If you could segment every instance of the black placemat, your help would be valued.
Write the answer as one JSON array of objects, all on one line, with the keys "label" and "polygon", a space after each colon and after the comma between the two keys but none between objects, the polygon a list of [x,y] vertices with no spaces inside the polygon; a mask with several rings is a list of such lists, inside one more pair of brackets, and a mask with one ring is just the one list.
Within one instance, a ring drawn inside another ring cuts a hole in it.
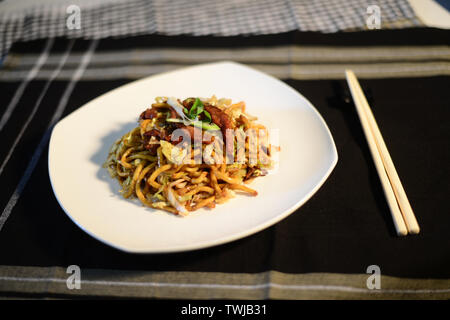
[{"label": "black placemat", "polygon": [[[361,79],[361,83],[366,92],[381,130],[422,229],[419,235],[400,238],[395,235],[393,225],[374,166],[344,80],[306,80],[282,79],[311,101],[325,119],[334,137],[339,155],[338,164],[325,184],[306,204],[280,223],[246,238],[216,247],[182,253],[139,255],[124,253],[103,244],[87,235],[66,216],[55,199],[49,182],[47,164],[49,126],[58,107],[63,117],[99,95],[129,82],[130,78],[87,80],[83,78],[69,80],[53,79],[41,71],[53,71],[57,66],[48,59],[36,77],[29,81],[1,132],[3,146],[0,150],[0,161],[5,164],[0,175],[1,188],[0,201],[3,223],[0,232],[0,266],[64,267],[75,264],[88,269],[197,272],[258,273],[271,270],[290,274],[321,273],[364,274],[368,265],[379,265],[384,275],[399,277],[444,279],[450,277],[450,247],[448,243],[449,207],[448,202],[450,171],[447,164],[450,157],[448,142],[450,138],[448,77],[444,69],[441,76],[404,78]],[[373,46],[389,46],[390,50],[413,44],[427,46],[447,46],[448,32],[430,29],[388,32],[341,34],[337,38],[311,33],[288,33],[277,36],[231,37],[202,42],[199,38],[154,36],[94,41],[75,40],[67,63],[61,70],[77,70],[84,65],[85,69],[100,66],[89,63],[98,54],[121,49],[169,47],[192,47],[203,49],[228,46],[237,49],[259,46],[274,47],[289,45],[317,45],[353,47],[360,38],[360,45],[369,45],[371,36]],[[4,78],[0,83],[2,105],[0,116],[4,118],[8,105],[26,80],[12,81]],[[11,55],[35,54],[38,58],[49,43],[45,40],[18,44],[11,50]],[[56,39],[50,50],[50,57],[66,53],[70,40]],[[25,68],[19,59],[17,65],[8,60],[0,72],[16,71]],[[26,124],[32,109],[47,84],[47,91],[32,119]],[[437,58],[430,57],[425,60],[449,63],[445,55]],[[72,85],[67,102],[61,109],[61,99]],[[295,62],[279,60],[276,64],[290,66]],[[360,66],[371,65],[374,61],[361,61]],[[397,37],[399,45],[393,46],[393,37]],[[308,62],[319,67],[324,63]],[[164,64],[156,60],[153,65]]]}]

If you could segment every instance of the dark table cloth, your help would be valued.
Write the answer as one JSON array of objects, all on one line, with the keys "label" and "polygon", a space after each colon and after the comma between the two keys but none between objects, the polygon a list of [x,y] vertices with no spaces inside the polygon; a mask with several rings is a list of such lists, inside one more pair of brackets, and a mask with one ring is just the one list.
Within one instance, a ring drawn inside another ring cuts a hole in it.
[{"label": "dark table cloth", "polygon": [[[450,67],[449,32],[436,29],[417,28],[399,30],[352,32],[333,34],[291,32],[274,35],[217,37],[172,36],[152,35],[94,40],[56,38],[53,44],[44,39],[13,44],[0,69],[0,116],[8,121],[1,122],[0,175],[0,295],[16,297],[64,297],[68,296],[198,298],[450,298],[449,183],[450,100],[449,81]],[[318,110],[331,130],[339,155],[338,164],[327,181],[307,203],[279,223],[255,234],[223,245],[194,251],[166,254],[128,254],[109,247],[86,234],[68,218],[56,201],[50,184],[47,165],[48,143],[52,125],[93,98],[142,76],[140,68],[149,74],[213,60],[223,60],[231,58],[279,77],[306,97]],[[421,228],[420,235],[397,237],[378,177],[342,72],[348,66],[354,67],[368,98]],[[66,267],[77,264],[82,269],[82,289],[70,291],[66,286]],[[366,288],[367,268],[371,265],[379,265],[382,276],[382,290],[370,290]],[[264,58],[268,51],[291,47],[289,57]],[[27,81],[30,71],[48,46],[48,56],[40,69]],[[325,49],[338,51],[344,49],[354,56],[319,55]],[[69,56],[58,74],[52,75],[66,52]],[[217,54],[212,57],[192,53],[192,49]],[[291,48],[311,51],[308,59]],[[17,100],[13,113],[5,116],[13,99]],[[135,54],[147,50],[160,55]],[[257,51],[253,58],[245,54],[252,49]],[[30,114],[38,101],[36,113]],[[115,53],[109,60],[108,53]]]}]

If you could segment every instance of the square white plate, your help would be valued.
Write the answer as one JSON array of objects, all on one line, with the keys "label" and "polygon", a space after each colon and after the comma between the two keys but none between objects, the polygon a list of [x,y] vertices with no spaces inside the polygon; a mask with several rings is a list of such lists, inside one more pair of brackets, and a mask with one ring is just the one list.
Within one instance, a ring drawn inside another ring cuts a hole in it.
[{"label": "square white plate", "polygon": [[[247,236],[270,226],[292,213],[310,198],[325,181],[337,163],[338,156],[332,136],[323,119],[311,104],[299,93],[281,81],[248,67],[232,62],[223,62],[196,66],[153,76],[133,82],[111,91],[89,102],[59,122],[53,130],[49,148],[49,174],[56,198],[68,216],[82,229],[95,238],[109,245],[128,252],[150,253],[184,251],[217,245]],[[119,193],[120,186],[116,180],[111,179],[102,165],[113,142],[135,126],[141,112],[150,106],[156,96],[174,96],[182,99],[194,96],[209,97],[214,94],[219,98],[224,97],[246,102],[247,112],[258,117],[260,122],[270,129],[278,129],[281,149],[276,173],[255,179],[251,186],[258,191],[258,197],[250,197],[239,194],[228,202],[213,209],[202,209],[185,218],[165,212],[143,207],[138,200],[126,200]]]}]

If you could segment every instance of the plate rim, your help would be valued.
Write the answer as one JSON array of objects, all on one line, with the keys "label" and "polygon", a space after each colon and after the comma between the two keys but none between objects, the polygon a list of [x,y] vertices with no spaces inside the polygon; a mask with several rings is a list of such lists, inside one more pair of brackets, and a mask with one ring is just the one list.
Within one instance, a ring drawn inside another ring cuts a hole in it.
[{"label": "plate rim", "polygon": [[[212,247],[235,241],[254,234],[276,224],[290,215],[304,204],[320,189],[331,174],[336,166],[339,158],[335,142],[328,126],[322,116],[311,102],[298,91],[279,79],[271,75],[245,65],[232,61],[220,61],[218,62],[204,63],[180,68],[152,75],[139,79],[130,82],[106,92],[87,102],[58,121],[53,128],[49,141],[47,162],[49,178],[53,193],[58,203],[68,217],[82,230],[95,239],[102,243],[124,252],[138,254],[153,254],[166,253],[185,252]],[[326,172],[321,178],[319,182],[299,201],[289,209],[274,217],[249,229],[230,235],[224,236],[214,240],[207,240],[198,242],[193,245],[178,245],[163,249],[153,249],[153,250],[137,248],[132,248],[116,244],[100,237],[80,224],[63,205],[54,187],[54,182],[52,178],[51,159],[52,142],[58,129],[65,120],[85,107],[106,95],[115,91],[148,79],[167,75],[181,71],[206,67],[213,67],[217,65],[230,65],[246,69],[272,79],[304,100],[312,110],[324,127],[332,147],[332,161]]]}]

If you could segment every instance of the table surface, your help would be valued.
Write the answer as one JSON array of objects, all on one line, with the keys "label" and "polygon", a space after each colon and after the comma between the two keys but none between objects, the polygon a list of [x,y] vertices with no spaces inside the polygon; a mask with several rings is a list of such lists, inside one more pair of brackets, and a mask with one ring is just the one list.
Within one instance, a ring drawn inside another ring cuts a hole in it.
[{"label": "table surface", "polygon": [[[449,191],[450,92],[449,87],[450,62],[449,32],[437,29],[415,28],[398,30],[325,34],[309,32],[293,32],[263,36],[203,37],[150,35],[113,39],[89,40],[56,38],[54,42],[45,39],[15,44],[0,67],[1,120],[2,147],[0,151],[0,291],[3,296],[42,297],[86,296],[119,297],[185,297],[187,291],[192,298],[378,298],[450,298]],[[142,255],[124,253],[103,244],[87,235],[67,217],[56,201],[49,181],[47,164],[48,140],[53,124],[95,97],[145,75],[204,62],[226,60],[231,58],[275,75],[300,92],[316,107],[327,123],[335,140],[339,156],[338,164],[327,181],[307,203],[281,222],[254,235],[216,247],[181,253]],[[375,168],[344,79],[343,70],[349,66],[361,73],[360,79],[421,227],[420,235],[397,237]],[[70,265],[80,265],[84,281],[83,290],[68,290],[65,285],[66,269]],[[384,291],[376,293],[366,288],[367,268],[377,264],[381,270]],[[66,50],[71,50],[67,61],[55,78],[53,74]],[[46,59],[40,69],[33,74],[32,69],[43,54]]]}]

